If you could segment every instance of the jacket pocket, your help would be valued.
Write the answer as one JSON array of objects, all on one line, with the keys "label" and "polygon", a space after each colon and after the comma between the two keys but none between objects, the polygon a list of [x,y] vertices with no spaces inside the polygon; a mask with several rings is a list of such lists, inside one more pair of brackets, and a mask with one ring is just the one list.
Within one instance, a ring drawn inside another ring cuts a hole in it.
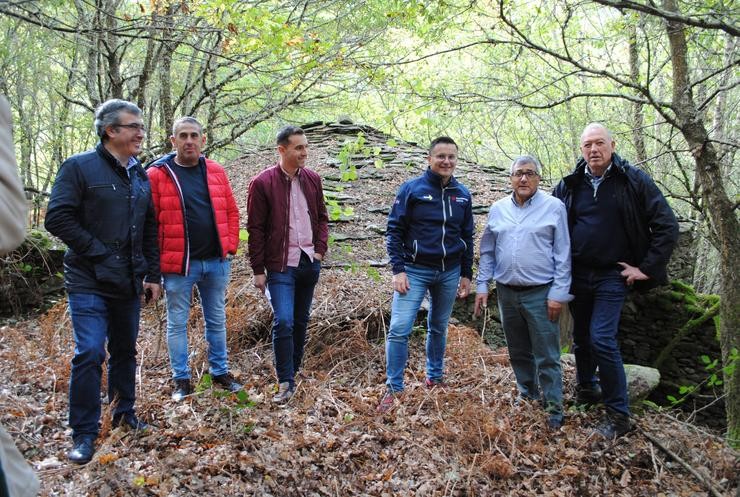
[{"label": "jacket pocket", "polygon": [[131,283],[131,270],[128,259],[121,254],[117,249],[111,253],[101,262],[94,264],[95,279],[99,282],[111,284],[114,288],[128,288]]}]

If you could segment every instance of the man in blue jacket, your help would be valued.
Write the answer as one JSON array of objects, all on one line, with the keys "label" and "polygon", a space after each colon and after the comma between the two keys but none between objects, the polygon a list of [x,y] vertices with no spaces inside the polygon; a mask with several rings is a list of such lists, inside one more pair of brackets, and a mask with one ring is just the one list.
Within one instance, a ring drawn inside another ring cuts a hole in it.
[{"label": "man in blue jacket", "polygon": [[[564,202],[567,210],[572,252],[572,292],[574,299],[570,305],[574,321],[573,334],[577,373],[577,404],[593,404],[603,399],[606,414],[596,431],[606,438],[620,437],[631,429],[626,377],[617,338],[621,310],[629,288],[647,289],[667,282],[666,267],[678,237],[678,225],[673,212],[653,180],[643,171],[631,165],[615,153],[615,142],[607,128],[600,123],[590,123],[583,131],[580,144],[582,156],[577,163],[575,171],[561,180],[553,194]],[[594,375],[598,366],[599,378]]]},{"label": "man in blue jacket", "polygon": [[135,411],[136,341],[139,327],[140,297],[145,293],[150,300],[160,296],[160,277],[156,222],[148,177],[137,159],[145,133],[140,109],[134,103],[115,99],[104,103],[96,110],[95,127],[100,140],[96,148],[68,158],[60,167],[52,191],[45,220],[46,229],[69,247],[64,258],[64,274],[75,345],[69,388],[69,424],[72,429],[73,448],[67,456],[72,463],[84,464],[91,460],[99,430],[101,407],[100,394],[102,367],[108,349],[108,396],[112,404],[112,425],[144,430],[149,426],[137,418]]},{"label": "man in blue jacket", "polygon": [[444,359],[448,323],[456,295],[463,299],[469,294],[472,274],[474,224],[471,193],[453,177],[458,157],[458,147],[450,137],[438,137],[431,142],[428,159],[429,167],[423,175],[405,182],[398,191],[387,222],[387,249],[392,267],[394,291],[390,325],[386,345],[387,390],[378,407],[378,412],[386,412],[393,407],[404,387],[403,378],[408,356],[408,339],[424,296],[429,292],[430,300],[426,341],[426,387],[444,385]]}]

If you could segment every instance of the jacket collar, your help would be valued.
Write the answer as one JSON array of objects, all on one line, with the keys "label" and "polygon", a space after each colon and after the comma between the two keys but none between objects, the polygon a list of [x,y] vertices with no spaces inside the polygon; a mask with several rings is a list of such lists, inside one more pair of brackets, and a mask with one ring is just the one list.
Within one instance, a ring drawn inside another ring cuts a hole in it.
[{"label": "jacket collar", "polygon": [[[427,167],[425,174],[425,178],[430,182],[435,185],[441,187],[439,188],[444,188],[445,186],[442,185],[442,177],[436,173],[433,172],[430,167]],[[446,187],[457,187],[458,183],[456,179],[453,174],[448,183]]]},{"label": "jacket collar", "polygon": [[[564,178],[564,181],[570,186],[576,181],[581,181],[585,174],[587,164],[584,158],[580,157],[577,161],[575,169],[572,173]],[[612,155],[612,163],[609,169],[611,171],[610,175],[625,175],[628,166],[630,166],[629,162],[622,158],[618,154],[614,153]]]},{"label": "jacket collar", "polygon": [[126,164],[121,164],[115,156],[112,155],[104,145],[101,140],[96,146],[96,150],[98,154],[102,156],[108,164],[116,170],[120,170],[124,172],[128,177],[128,170],[134,167],[139,164],[139,160],[134,157],[129,158],[129,162]]},{"label": "jacket collar", "polygon": [[[148,164],[147,168],[150,167],[160,167],[165,164],[176,165],[175,159],[176,153],[172,152],[159,158]],[[201,154],[199,158],[199,165],[204,166],[205,164],[205,156]]]}]

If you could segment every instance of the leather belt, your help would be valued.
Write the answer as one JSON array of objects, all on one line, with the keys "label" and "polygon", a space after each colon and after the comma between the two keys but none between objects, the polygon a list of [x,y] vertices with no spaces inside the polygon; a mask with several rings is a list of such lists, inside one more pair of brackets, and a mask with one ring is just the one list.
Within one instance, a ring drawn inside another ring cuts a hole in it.
[{"label": "leather belt", "polygon": [[520,292],[532,290],[544,287],[551,284],[552,282],[542,284],[527,286],[513,285],[498,283],[497,284],[505,287],[510,290],[517,292]]}]

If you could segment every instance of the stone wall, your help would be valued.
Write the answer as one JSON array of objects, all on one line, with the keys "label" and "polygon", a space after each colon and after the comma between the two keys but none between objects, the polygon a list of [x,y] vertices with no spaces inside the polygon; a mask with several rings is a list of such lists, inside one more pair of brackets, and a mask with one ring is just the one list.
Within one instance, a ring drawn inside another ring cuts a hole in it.
[{"label": "stone wall", "polygon": [[[708,371],[701,356],[706,356],[711,361],[722,358],[714,319],[706,312],[717,298],[706,298],[703,306],[695,306],[686,302],[692,299],[691,292],[678,283],[674,283],[670,288],[655,289],[645,294],[631,294],[623,310],[619,336],[624,362],[656,367],[661,373],[661,383],[648,399],[660,405],[670,404],[666,396],[680,397],[679,388],[705,384],[714,370]],[[723,394],[721,385],[713,388],[705,386],[696,390],[680,407],[688,413],[696,412],[696,419],[703,423],[720,429],[725,423],[724,401],[717,399]]]}]

